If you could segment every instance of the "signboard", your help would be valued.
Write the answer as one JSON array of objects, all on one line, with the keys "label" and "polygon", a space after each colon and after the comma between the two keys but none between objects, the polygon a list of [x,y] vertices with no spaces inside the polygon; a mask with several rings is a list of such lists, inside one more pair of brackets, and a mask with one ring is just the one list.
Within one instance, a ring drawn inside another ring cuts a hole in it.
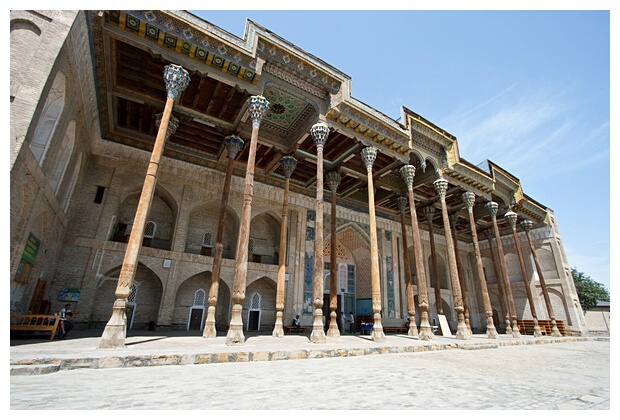
[{"label": "signboard", "polygon": [[448,322],[446,316],[442,314],[438,314],[439,321],[441,334],[448,337],[452,336]]},{"label": "signboard", "polygon": [[61,288],[57,299],[59,301],[77,302],[79,299],[79,297],[81,290],[80,288]]},{"label": "signboard", "polygon": [[31,233],[30,233],[23,251],[22,258],[30,264],[34,264],[37,254],[39,249],[40,243],[39,239]]}]

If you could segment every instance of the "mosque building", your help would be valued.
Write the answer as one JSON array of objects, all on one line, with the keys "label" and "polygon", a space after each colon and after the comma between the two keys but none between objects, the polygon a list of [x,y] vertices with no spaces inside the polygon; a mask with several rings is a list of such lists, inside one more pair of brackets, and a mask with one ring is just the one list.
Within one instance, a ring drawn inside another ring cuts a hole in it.
[{"label": "mosque building", "polygon": [[10,156],[10,308],[17,313],[53,313],[71,301],[78,329],[101,330],[103,348],[122,345],[128,330],[192,331],[207,338],[225,334],[227,345],[242,344],[245,333],[286,336],[296,315],[314,343],[345,332],[340,316],[354,314],[356,331],[368,324],[373,341],[397,332],[428,340],[441,333],[467,340],[473,335],[585,335],[587,328],[553,211],[525,192],[518,178],[490,160],[476,166],[460,155],[457,138],[405,106],[397,120],[354,98],[349,76],[249,19],[242,39],[188,12],[143,10],[35,11],[11,10]]}]

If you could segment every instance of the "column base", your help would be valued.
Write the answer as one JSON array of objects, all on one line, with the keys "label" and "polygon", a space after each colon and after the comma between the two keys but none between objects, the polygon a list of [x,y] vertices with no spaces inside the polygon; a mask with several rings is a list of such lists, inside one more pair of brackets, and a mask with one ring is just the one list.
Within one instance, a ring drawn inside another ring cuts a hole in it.
[{"label": "column base", "polygon": [[99,348],[114,348],[125,347],[126,333],[127,329],[126,312],[127,300],[123,298],[124,299],[116,299],[113,305],[113,309],[111,317],[105,327],[99,344]]},{"label": "column base", "polygon": [[554,318],[551,320],[552,326],[552,336],[555,337],[562,337],[562,335],[557,327],[557,324]]},{"label": "column base", "polygon": [[533,336],[536,337],[542,337],[542,332],[538,323],[538,321],[536,317],[534,317],[534,329]]},{"label": "column base", "polygon": [[492,317],[487,317],[487,324],[486,329],[487,337],[493,339],[497,339],[499,335],[494,325]]},{"label": "column base", "polygon": [[283,328],[283,324],[282,320],[283,316],[283,312],[281,311],[277,311],[276,316],[276,320],[272,334],[273,337],[280,338],[284,336]]},{"label": "column base", "polygon": [[322,309],[315,309],[314,314],[313,329],[310,336],[310,341],[314,343],[325,343],[326,339],[325,333],[323,329],[322,316]]},{"label": "column base", "polygon": [[512,334],[514,338],[520,338],[521,336],[516,318],[512,321]]},{"label": "column base", "polygon": [[506,335],[512,335],[512,330],[510,322],[511,321],[507,318],[505,322],[506,324]]},{"label": "column base", "polygon": [[337,316],[335,311],[331,311],[330,314],[330,322],[327,334],[328,337],[336,337],[336,338],[340,337],[340,333],[336,319]]},{"label": "column base", "polygon": [[371,332],[371,337],[372,341],[378,342],[382,342],[386,341],[386,338],[382,327],[381,316],[379,313],[375,313],[374,316],[372,334]]},{"label": "column base", "polygon": [[407,335],[410,336],[414,337],[418,337],[419,335],[415,321],[415,317],[414,315],[410,315],[409,320],[409,327]]},{"label": "column base", "polygon": [[427,311],[422,310],[420,316],[421,320],[420,329],[418,337],[420,340],[427,341],[432,341],[434,338],[434,334],[430,325]]},{"label": "column base", "polygon": [[203,338],[215,338],[217,334],[215,326],[215,306],[208,306],[207,318],[205,322],[205,326],[203,332]]},{"label": "column base", "polygon": [[243,345],[244,343],[243,324],[241,315],[242,311],[242,304],[234,304],[232,310],[231,319],[229,329],[226,337],[225,344],[229,346],[239,345]]},{"label": "column base", "polygon": [[458,315],[458,322],[456,335],[456,339],[469,340],[472,338],[470,334],[466,324],[463,316],[462,313]]}]

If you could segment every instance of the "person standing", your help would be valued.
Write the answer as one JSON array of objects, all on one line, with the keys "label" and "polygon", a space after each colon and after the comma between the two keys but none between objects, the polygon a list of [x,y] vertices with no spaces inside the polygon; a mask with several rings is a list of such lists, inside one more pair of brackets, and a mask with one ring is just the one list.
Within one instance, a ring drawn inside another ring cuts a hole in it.
[{"label": "person standing", "polygon": [[346,317],[344,313],[345,312],[341,312],[341,330],[343,334],[346,330],[345,325],[346,327]]},{"label": "person standing", "polygon": [[354,334],[355,332],[355,320],[354,316],[352,312],[350,312],[349,318],[350,324],[349,329],[349,333]]}]

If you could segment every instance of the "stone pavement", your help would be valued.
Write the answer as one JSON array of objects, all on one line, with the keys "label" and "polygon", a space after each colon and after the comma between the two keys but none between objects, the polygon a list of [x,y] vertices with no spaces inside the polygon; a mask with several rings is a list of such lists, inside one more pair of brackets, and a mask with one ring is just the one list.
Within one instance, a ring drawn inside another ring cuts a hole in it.
[{"label": "stone pavement", "polygon": [[[388,335],[384,343],[375,343],[367,336],[347,335],[318,344],[310,343],[307,336],[292,334],[279,339],[268,336],[247,336],[243,346],[225,346],[225,336],[207,340],[197,336],[183,335],[167,336],[151,333],[127,338],[127,345],[121,349],[98,349],[99,335],[59,341],[32,339],[11,340],[11,409],[299,409],[355,409],[366,410],[389,409],[465,409],[469,410],[518,409],[610,409],[610,338],[577,337],[539,338],[524,336],[520,339],[504,336],[495,341],[476,335],[470,342],[439,336],[430,344],[404,335]],[[49,392],[59,383],[70,384],[70,390],[62,393]]]}]

